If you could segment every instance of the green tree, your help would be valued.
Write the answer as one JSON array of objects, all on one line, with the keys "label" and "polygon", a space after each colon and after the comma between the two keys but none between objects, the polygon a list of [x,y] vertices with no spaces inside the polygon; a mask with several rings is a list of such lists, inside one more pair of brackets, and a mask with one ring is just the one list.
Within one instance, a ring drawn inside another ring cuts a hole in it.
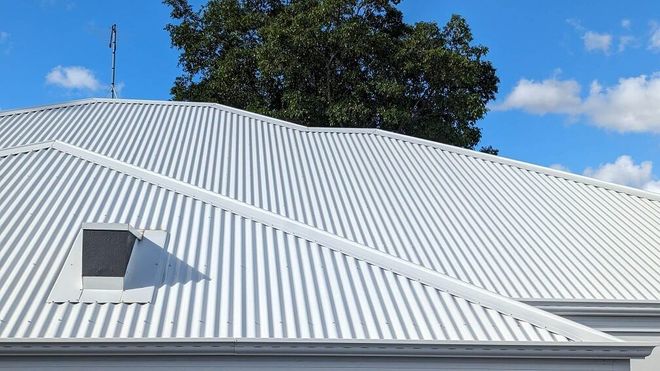
[{"label": "green tree", "polygon": [[[481,130],[475,123],[487,113],[487,103],[494,98],[499,80],[491,63],[485,59],[488,48],[474,44],[470,28],[462,17],[454,15],[442,29],[435,23],[422,22],[412,25],[404,22],[396,0],[214,0],[195,11],[186,0],[165,0],[174,22],[167,25],[173,46],[181,50],[180,61],[184,73],[177,78],[171,91],[175,100],[216,102],[311,126],[379,128],[473,149],[481,139]],[[498,151],[489,146],[481,149],[494,154]]]}]

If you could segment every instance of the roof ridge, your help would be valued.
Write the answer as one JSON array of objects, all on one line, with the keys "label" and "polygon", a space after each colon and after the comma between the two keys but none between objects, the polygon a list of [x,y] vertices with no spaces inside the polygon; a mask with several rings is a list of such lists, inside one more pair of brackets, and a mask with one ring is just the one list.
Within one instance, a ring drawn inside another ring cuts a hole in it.
[{"label": "roof ridge", "polygon": [[45,110],[56,109],[73,106],[80,105],[88,103],[95,103],[103,101],[96,98],[84,98],[60,103],[48,104],[16,108],[5,110],[0,110],[0,116],[7,116],[19,114],[40,111]]},{"label": "roof ridge", "polygon": [[13,155],[35,151],[43,149],[51,148],[55,140],[51,140],[49,141],[39,142],[31,144],[17,146],[0,149],[0,158]]},{"label": "roof ridge", "polygon": [[353,134],[369,134],[425,146],[481,160],[509,166],[536,173],[579,183],[654,201],[660,201],[660,194],[600,180],[593,178],[526,162],[488,154],[473,150],[393,132],[372,128],[346,128],[324,127],[310,127],[217,103],[178,101],[127,99],[93,98],[87,98],[58,104],[31,107],[5,111],[0,111],[0,116],[8,114],[16,114],[47,109],[53,109],[88,103],[125,103],[148,104],[162,104],[186,106],[201,106],[214,108],[249,117],[269,123],[304,132],[319,133],[323,132]]},{"label": "roof ridge", "polygon": [[227,106],[221,104],[213,103],[222,109],[280,125],[305,132],[326,132],[354,134],[370,134],[420,145],[424,145],[433,148],[499,164],[506,165],[537,173],[606,189],[656,201],[660,201],[660,194],[609,182],[577,174],[559,170],[539,165],[464,148],[398,133],[375,128],[346,128],[324,127],[310,127]]},{"label": "roof ridge", "polygon": [[617,338],[510,298],[503,296],[402,259],[286,217],[169,177],[87,150],[59,141],[52,141],[28,146],[14,147],[12,151],[4,150],[4,155],[48,148],[52,148],[142,180],[205,202],[260,223],[291,234],[338,252],[345,254],[451,294],[465,299],[564,336],[573,340],[611,342],[620,340]]}]

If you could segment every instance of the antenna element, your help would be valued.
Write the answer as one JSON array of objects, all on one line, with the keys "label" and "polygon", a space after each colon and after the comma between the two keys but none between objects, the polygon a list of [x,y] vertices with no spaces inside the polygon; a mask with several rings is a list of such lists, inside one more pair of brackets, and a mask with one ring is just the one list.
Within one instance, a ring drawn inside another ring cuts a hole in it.
[{"label": "antenna element", "polygon": [[110,93],[111,91],[111,98],[116,98],[115,80],[116,60],[116,52],[117,30],[117,24],[112,24],[111,31],[109,47],[112,49],[112,79]]}]

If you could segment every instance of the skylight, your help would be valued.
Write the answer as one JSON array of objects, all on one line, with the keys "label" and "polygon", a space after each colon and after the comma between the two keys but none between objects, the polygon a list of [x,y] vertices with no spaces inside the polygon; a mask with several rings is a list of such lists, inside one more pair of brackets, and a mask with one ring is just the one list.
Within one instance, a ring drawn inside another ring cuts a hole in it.
[{"label": "skylight", "polygon": [[106,224],[88,223],[83,225],[82,232],[82,280],[83,288],[94,289],[112,289],[123,290],[127,268],[136,241],[142,240],[142,232],[135,229],[126,224]]},{"label": "skylight", "polygon": [[50,294],[48,301],[56,303],[68,302],[73,303],[151,303],[155,288],[162,283],[166,256],[165,249],[167,241],[167,232],[155,230],[139,230],[128,224],[116,223],[83,223],[73,244],[70,248],[68,255]]}]

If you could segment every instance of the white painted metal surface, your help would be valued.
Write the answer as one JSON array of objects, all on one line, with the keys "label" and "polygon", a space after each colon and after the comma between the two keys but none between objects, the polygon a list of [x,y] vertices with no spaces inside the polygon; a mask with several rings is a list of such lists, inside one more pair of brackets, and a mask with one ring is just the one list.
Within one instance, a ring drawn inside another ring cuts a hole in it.
[{"label": "white painted metal surface", "polygon": [[173,339],[161,338],[112,340],[100,339],[17,339],[9,341],[0,340],[0,366],[27,367],[56,369],[77,367],[143,369],[154,367],[190,368],[239,369],[313,369],[317,370],[358,369],[377,369],[414,370],[418,369],[449,370],[465,369],[476,370],[629,370],[630,358],[642,357],[650,353],[650,346],[635,342],[622,343],[538,342],[476,342],[472,341],[454,342],[391,340],[370,341],[295,339]]},{"label": "white painted metal surface", "polygon": [[374,130],[340,129],[310,129],[216,105],[163,102],[89,100],[58,106],[0,113],[0,149],[56,139],[180,180],[281,215],[509,297],[530,299],[627,300],[660,300],[660,248],[660,196],[461,149]]},{"label": "white painted metal surface", "polygon": [[[502,296],[379,251],[367,247],[310,226],[218,194],[110,158],[64,143],[55,141],[51,143],[44,143],[42,149],[55,149],[94,163],[98,165],[153,184],[208,204],[278,230],[294,235],[298,238],[314,242],[338,252],[409,278],[432,287],[440,288],[448,293],[490,308],[495,308],[514,317],[524,319],[532,324],[549,329],[564,336],[585,341],[610,341],[615,339],[585,326],[579,326],[574,322]],[[25,148],[15,148],[14,153],[25,153]],[[29,146],[30,150],[34,150],[33,146]]]},{"label": "white painted metal surface", "polygon": [[121,292],[124,287],[124,277],[105,277],[83,276],[82,279],[82,284],[83,290],[116,290]]},{"label": "white painted metal surface", "polygon": [[[579,338],[570,339],[543,327],[417,281],[245,217],[111,169],[52,147],[0,157],[0,294],[0,338],[197,338],[238,337],[253,338],[392,339],[499,341],[539,341],[562,342],[584,340]],[[73,244],[81,224],[87,221],[127,223],[140,229],[169,231],[165,280],[157,289],[152,304],[117,304],[47,303],[47,296],[67,255],[66,246]],[[615,343],[603,335],[601,341]]]},{"label": "white painted metal surface", "polygon": [[[161,285],[165,271],[166,257],[167,232],[151,230],[144,231],[135,229],[124,224],[112,224],[90,223],[82,223],[82,228],[96,229],[114,227],[123,230],[129,230],[140,239],[136,242],[129,261],[125,277],[82,277],[82,234],[80,230],[71,246],[62,246],[53,248],[68,250],[64,264],[59,267],[52,267],[56,272],[57,277],[48,296],[49,303],[134,303],[148,303],[152,301],[154,293],[156,287]],[[84,282],[93,278],[101,279],[96,282]]]},{"label": "white painted metal surface", "polygon": [[220,369],[224,371],[304,370],[327,371],[343,370],[450,371],[460,370],[481,371],[592,371],[597,370],[620,371],[629,371],[629,361],[621,360],[578,360],[566,359],[562,360],[544,359],[509,359],[447,358],[443,359],[378,357],[288,357],[204,357],[195,356],[179,357],[164,357],[157,354],[148,357],[120,359],[111,359],[100,357],[84,357],[12,358],[0,363],[0,370],[47,370],[86,371],[91,369],[107,371],[126,370],[203,370],[214,371]]}]

